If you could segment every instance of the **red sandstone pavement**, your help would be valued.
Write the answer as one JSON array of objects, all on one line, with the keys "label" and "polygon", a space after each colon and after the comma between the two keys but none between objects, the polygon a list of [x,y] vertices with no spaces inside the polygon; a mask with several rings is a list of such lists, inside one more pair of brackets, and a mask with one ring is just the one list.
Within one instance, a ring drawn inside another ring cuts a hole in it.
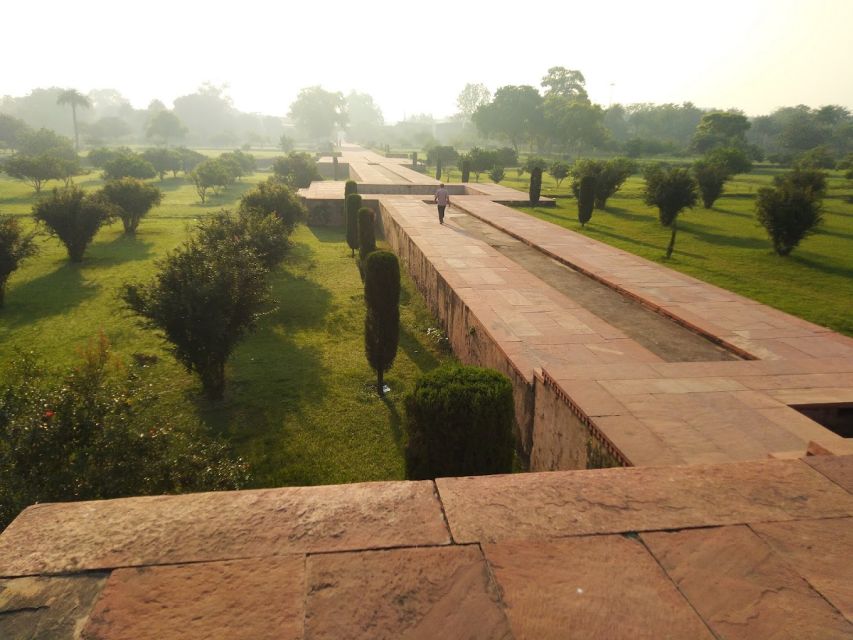
[{"label": "red sandstone pavement", "polygon": [[853,495],[838,482],[853,475],[853,456],[718,465],[563,472],[405,482],[199,494],[36,506],[25,511],[0,537],[0,639],[40,638],[105,640],[361,638],[555,639],[560,638],[853,638]]}]

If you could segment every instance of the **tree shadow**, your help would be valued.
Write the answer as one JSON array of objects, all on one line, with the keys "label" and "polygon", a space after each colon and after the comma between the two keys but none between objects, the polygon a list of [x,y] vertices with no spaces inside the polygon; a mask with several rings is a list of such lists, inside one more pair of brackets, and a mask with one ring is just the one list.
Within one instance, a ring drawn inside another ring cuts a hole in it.
[{"label": "tree shadow", "polygon": [[[320,243],[346,243],[346,230],[340,226],[322,226],[306,225],[309,231]],[[350,249],[346,245],[346,249],[349,255]]]},{"label": "tree shadow", "polygon": [[5,305],[0,311],[0,316],[13,326],[22,326],[43,318],[67,313],[72,309],[98,293],[99,285],[85,281],[80,271],[80,265],[66,262],[54,271],[16,286],[13,279],[7,289]]},{"label": "tree shadow", "polygon": [[402,453],[404,452],[404,444],[405,440],[404,435],[402,418],[394,402],[385,394],[381,399],[388,412],[389,420],[389,424],[393,438],[398,450]]},{"label": "tree shadow", "polygon": [[639,214],[620,207],[606,207],[604,210],[596,209],[593,214],[593,218],[596,212],[600,212],[609,213],[620,219],[636,221],[648,221],[649,217],[644,215]]},{"label": "tree shadow", "polygon": [[[659,245],[640,240],[636,238],[610,232],[598,227],[594,227],[590,230],[595,233],[634,245],[665,252],[665,245]],[[676,243],[675,253],[679,254],[700,260],[707,260],[706,256],[680,250]],[[685,227],[679,226],[679,231],[682,231]],[[595,239],[594,235],[589,236]]]},{"label": "tree shadow", "polygon": [[803,253],[796,253],[796,248],[794,253],[790,254],[788,258],[793,261],[815,270],[820,271],[824,273],[853,279],[853,268],[839,265],[834,265],[828,264],[824,261],[814,259]]},{"label": "tree shadow", "polygon": [[842,238],[848,240],[853,240],[853,234],[843,232],[829,229],[827,229],[824,227],[820,227],[815,230],[814,235],[824,235],[837,237]]},{"label": "tree shadow", "polygon": [[747,213],[736,211],[731,209],[727,209],[716,205],[709,209],[705,209],[704,207],[699,211],[711,213],[713,212],[745,218],[753,218],[754,216]]},{"label": "tree shadow", "polygon": [[433,369],[439,365],[439,360],[414,337],[409,330],[401,326],[399,338],[399,346],[418,369],[420,373],[424,373]]},{"label": "tree shadow", "polygon": [[680,230],[690,233],[702,241],[712,245],[721,246],[728,246],[754,249],[765,248],[767,245],[766,241],[757,238],[727,235],[708,231],[709,226],[691,220],[680,225]]},{"label": "tree shadow", "polygon": [[153,242],[147,242],[136,235],[123,233],[110,242],[91,245],[87,253],[87,266],[102,268],[124,263],[151,259]]}]

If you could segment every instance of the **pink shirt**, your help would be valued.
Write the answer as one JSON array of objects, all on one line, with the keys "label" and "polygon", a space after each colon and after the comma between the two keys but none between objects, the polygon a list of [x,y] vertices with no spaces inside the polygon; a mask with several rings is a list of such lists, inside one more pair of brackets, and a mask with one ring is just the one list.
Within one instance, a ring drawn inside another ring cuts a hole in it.
[{"label": "pink shirt", "polygon": [[449,196],[448,192],[446,188],[439,188],[435,194],[435,201],[438,205],[442,206],[446,206],[449,201]]}]

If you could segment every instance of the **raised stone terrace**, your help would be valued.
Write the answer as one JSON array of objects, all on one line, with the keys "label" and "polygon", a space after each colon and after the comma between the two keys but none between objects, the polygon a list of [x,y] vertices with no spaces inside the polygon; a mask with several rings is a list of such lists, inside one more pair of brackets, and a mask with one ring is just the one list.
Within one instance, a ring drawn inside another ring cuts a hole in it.
[{"label": "raised stone terrace", "polygon": [[[338,161],[377,212],[380,231],[405,264],[463,361],[498,368],[514,382],[520,452],[537,472],[504,476],[243,491],[34,506],[24,511],[0,537],[0,639],[363,639],[764,638],[853,638],[853,457],[850,432],[853,401],[853,340],[500,205],[525,202],[526,195],[499,187],[451,185],[453,204],[442,227],[430,202],[436,181],[408,169],[405,162],[349,147]],[[344,182],[323,181],[300,193],[320,219],[340,220]],[[618,468],[569,471],[594,466]]]},{"label": "raised stone terrace", "polygon": [[385,639],[674,639],[853,638],[853,457],[815,456],[799,460],[772,460],[714,465],[632,468],[262,490],[30,506],[0,537],[0,639],[192,640]]}]

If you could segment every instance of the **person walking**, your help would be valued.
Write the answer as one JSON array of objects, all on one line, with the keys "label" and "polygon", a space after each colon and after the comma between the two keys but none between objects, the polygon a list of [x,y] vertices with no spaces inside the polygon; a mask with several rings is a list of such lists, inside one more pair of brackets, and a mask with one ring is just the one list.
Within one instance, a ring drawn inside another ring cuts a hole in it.
[{"label": "person walking", "polygon": [[445,211],[446,207],[450,204],[450,199],[448,191],[445,187],[444,183],[440,183],[439,188],[435,194],[434,201],[437,205],[438,213],[440,224],[443,224]]}]

